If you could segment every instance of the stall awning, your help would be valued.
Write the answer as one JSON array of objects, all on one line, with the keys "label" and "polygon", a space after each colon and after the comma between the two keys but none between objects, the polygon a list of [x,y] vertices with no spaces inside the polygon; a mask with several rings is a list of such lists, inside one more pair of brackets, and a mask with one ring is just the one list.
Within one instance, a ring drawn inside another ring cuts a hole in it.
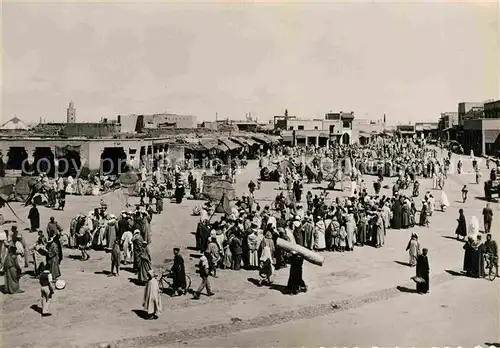
[{"label": "stall awning", "polygon": [[282,136],[268,135],[265,136],[267,137],[271,140],[273,144],[279,144],[281,142],[282,138]]},{"label": "stall awning", "polygon": [[331,136],[327,133],[320,133],[319,136],[321,138],[328,138]]},{"label": "stall awning", "polygon": [[245,142],[248,146],[252,146],[260,144],[251,138],[245,138],[241,137],[238,139],[240,139]]},{"label": "stall awning", "polygon": [[296,139],[306,139],[306,136],[302,134],[297,134],[296,137]]},{"label": "stall awning", "polygon": [[282,137],[284,142],[289,142],[293,141],[293,135],[283,135]]},{"label": "stall awning", "polygon": [[217,141],[207,140],[201,140],[200,143],[205,149],[210,150],[220,150],[220,147]]},{"label": "stall awning", "polygon": [[243,146],[247,146],[248,145],[246,141],[243,139],[235,137],[231,137],[230,139],[234,142],[238,144],[243,147]]},{"label": "stall awning", "polygon": [[191,151],[206,151],[207,149],[203,146],[201,144],[195,143],[188,143],[185,145],[185,149],[187,149]]},{"label": "stall awning", "polygon": [[219,139],[219,142],[226,146],[230,151],[238,149],[242,148],[241,147],[241,145],[227,138],[223,138]]},{"label": "stall awning", "polygon": [[255,134],[257,135],[253,135],[252,138],[261,143],[268,144],[272,142],[271,139],[267,138],[264,134]]}]

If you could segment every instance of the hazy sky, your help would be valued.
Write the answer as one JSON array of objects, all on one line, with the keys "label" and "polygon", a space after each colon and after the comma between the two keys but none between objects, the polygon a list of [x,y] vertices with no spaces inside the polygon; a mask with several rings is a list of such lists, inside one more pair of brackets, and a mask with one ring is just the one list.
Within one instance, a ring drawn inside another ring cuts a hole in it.
[{"label": "hazy sky", "polygon": [[458,101],[481,101],[499,96],[500,29],[498,2],[488,3],[342,3],[290,4],[172,3],[51,3],[47,4],[3,3],[2,120],[15,116],[31,123],[40,119],[63,121],[69,100],[75,101],[78,121],[97,121],[102,117],[115,118],[117,114],[169,112],[195,114],[199,120],[214,119],[216,111],[221,118],[241,119],[250,111],[261,120],[268,120],[288,109],[289,114],[307,118],[320,117],[330,110],[354,111],[358,118],[379,119],[385,112],[390,123],[425,120],[436,121],[442,111],[456,111]]}]

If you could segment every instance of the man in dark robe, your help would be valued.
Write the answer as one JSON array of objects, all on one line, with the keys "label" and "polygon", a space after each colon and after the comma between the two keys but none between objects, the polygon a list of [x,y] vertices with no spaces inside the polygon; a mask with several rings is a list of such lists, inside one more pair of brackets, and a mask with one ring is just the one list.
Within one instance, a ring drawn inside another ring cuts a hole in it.
[{"label": "man in dark robe", "polygon": [[298,181],[295,181],[294,186],[293,184],[293,189],[296,201],[296,202],[300,202],[302,197],[303,187],[302,183]]},{"label": "man in dark robe", "polygon": [[[134,231],[137,230],[139,230],[141,234],[141,236],[143,235],[145,231],[144,220],[140,211],[136,210],[134,214],[134,220],[133,227]],[[144,241],[144,236],[143,239]]]},{"label": "man in dark robe", "polygon": [[210,227],[208,221],[208,220],[204,221],[201,221],[198,225],[198,229],[199,237],[198,235],[199,241],[199,249],[200,253],[204,253],[206,250],[208,245],[210,234]]},{"label": "man in dark robe", "polygon": [[402,207],[401,203],[399,199],[396,199],[393,204],[392,210],[393,214],[392,228],[397,230],[401,229],[402,225]]},{"label": "man in dark robe", "polygon": [[121,217],[118,221],[118,225],[116,238],[119,240],[121,240],[123,234],[127,231],[131,231],[132,227],[129,221],[127,214],[124,212],[123,211]]},{"label": "man in dark robe", "polygon": [[368,219],[365,213],[363,211],[360,216],[360,219],[358,224],[357,235],[357,241],[360,246],[364,246],[366,242],[367,231],[368,227]]},{"label": "man in dark robe", "polygon": [[[61,233],[63,230],[62,228],[55,219],[54,217],[50,217],[50,220],[47,226],[47,234],[49,239],[53,239],[55,244],[56,244],[58,252],[58,260],[60,264],[63,258],[61,238]],[[55,278],[58,278],[56,277],[52,276]]]},{"label": "man in dark robe", "polygon": [[54,243],[54,238],[50,238],[47,242],[47,250],[46,261],[47,267],[50,271],[54,280],[58,280],[56,279],[59,278],[61,274],[59,264],[60,264],[59,257],[59,251],[57,246],[55,242]]},{"label": "man in dark robe", "polygon": [[187,290],[186,277],[185,269],[184,260],[180,253],[180,248],[174,248],[174,263],[171,269],[172,281],[172,296],[180,295],[185,294]]},{"label": "man in dark robe", "polygon": [[[157,191],[155,195],[156,203],[156,212],[157,214],[161,214],[163,210],[163,197],[159,190]],[[197,197],[193,198],[196,199],[196,198]]]},{"label": "man in dark robe", "polygon": [[315,227],[310,217],[305,217],[305,222],[302,227],[302,238],[303,246],[309,249],[310,250],[312,250],[313,246],[313,239]]},{"label": "man in dark robe", "polygon": [[40,215],[35,203],[30,210],[28,216],[29,221],[30,219],[30,230],[31,232],[35,232],[39,229],[40,225]]},{"label": "man in dark robe", "polygon": [[491,226],[493,217],[493,212],[490,206],[490,203],[487,203],[485,208],[484,208],[482,212],[484,225],[484,230],[486,234],[489,234],[491,230]]},{"label": "man in dark robe", "polygon": [[149,279],[149,272],[150,272],[152,268],[151,261],[151,256],[147,244],[144,240],[143,242],[143,246],[138,259],[138,280],[142,285],[146,284]]},{"label": "man in dark robe", "polygon": [[65,205],[66,201],[66,193],[65,189],[61,189],[61,190],[57,192],[58,203],[58,205],[59,203],[58,210],[64,210]]},{"label": "man in dark robe", "polygon": [[497,274],[498,277],[498,249],[496,241],[492,240],[492,238],[491,234],[487,234],[487,240],[483,245],[484,249],[484,253],[487,258],[489,262],[493,263],[496,266]]},{"label": "man in dark robe", "polygon": [[467,276],[471,276],[473,270],[472,263],[474,253],[473,246],[472,247],[473,242],[472,238],[469,238],[463,246],[464,252],[463,270],[465,271]]},{"label": "man in dark robe", "polygon": [[183,184],[179,181],[176,186],[175,193],[176,204],[181,204],[185,193],[185,189]]},{"label": "man in dark robe", "polygon": [[410,226],[410,206],[407,204],[402,203],[402,228],[405,229],[409,228]]},{"label": "man in dark robe", "polygon": [[425,281],[421,283],[417,283],[416,287],[417,292],[423,294],[428,293],[430,288],[429,279],[429,275],[430,269],[427,255],[428,253],[428,248],[423,248],[421,254],[417,257],[416,272],[416,276],[421,278]]},{"label": "man in dark robe", "polygon": [[134,256],[133,264],[133,268],[134,272],[138,272],[139,270],[139,264],[140,256],[143,250],[144,246],[144,240],[141,235],[140,230],[136,229],[134,233],[132,241],[133,247],[133,258]]},{"label": "man in dark robe", "polygon": [[302,256],[293,251],[290,259],[290,270],[289,277],[287,285],[287,290],[292,294],[297,294],[300,292],[307,292],[307,287],[303,279],[303,260]]},{"label": "man in dark robe", "polygon": [[144,200],[147,194],[146,184],[143,184],[139,191],[140,201],[140,205],[144,205]]},{"label": "man in dark robe", "polygon": [[293,231],[294,238],[297,245],[305,246],[304,244],[304,240],[300,223],[299,221],[295,221],[293,227],[294,228]]},{"label": "man in dark robe", "polygon": [[459,240],[461,236],[464,241],[467,234],[467,228],[466,219],[464,215],[463,209],[459,209],[459,217],[457,220],[458,224],[455,232],[456,236],[456,239]]},{"label": "man in dark robe", "polygon": [[21,293],[25,291],[20,289],[19,283],[21,276],[22,270],[18,260],[17,250],[15,246],[9,246],[3,267],[4,277],[4,293],[9,294]]},{"label": "man in dark robe", "polygon": [[241,240],[240,235],[235,235],[233,239],[231,241],[229,246],[232,256],[233,265],[232,266],[234,270],[240,270],[241,266],[242,256],[243,253],[242,244]]},{"label": "man in dark robe", "polygon": [[480,277],[484,277],[485,275],[484,255],[486,250],[484,245],[481,240],[481,235],[477,235],[477,264],[478,265],[477,270],[477,276]]},{"label": "man in dark robe", "polygon": [[465,251],[464,260],[464,268],[466,271],[467,275],[476,278],[484,276],[484,266],[482,249],[479,243],[471,238],[469,240],[464,247]]},{"label": "man in dark robe", "polygon": [[375,191],[375,195],[379,195],[381,187],[381,180],[379,179],[373,183],[374,191]]}]

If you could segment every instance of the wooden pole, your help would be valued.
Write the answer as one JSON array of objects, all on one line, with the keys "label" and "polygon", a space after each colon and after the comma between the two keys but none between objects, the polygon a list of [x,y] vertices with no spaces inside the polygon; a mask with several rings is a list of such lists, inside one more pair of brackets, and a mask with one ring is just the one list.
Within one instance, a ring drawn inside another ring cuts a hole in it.
[{"label": "wooden pole", "polygon": [[292,243],[278,237],[276,244],[279,247],[287,251],[291,252],[295,252],[302,256],[306,260],[318,266],[322,266],[324,262],[324,258],[323,256],[308,249],[298,244]]}]

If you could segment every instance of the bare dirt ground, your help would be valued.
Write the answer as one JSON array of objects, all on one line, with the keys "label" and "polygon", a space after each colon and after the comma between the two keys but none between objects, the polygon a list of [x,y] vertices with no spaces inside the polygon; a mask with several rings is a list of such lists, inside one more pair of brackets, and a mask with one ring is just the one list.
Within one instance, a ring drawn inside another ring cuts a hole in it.
[{"label": "bare dirt ground", "polygon": [[[470,279],[459,275],[463,261],[462,243],[453,239],[459,208],[463,208],[468,221],[473,214],[482,221],[481,211],[485,205],[482,184],[476,186],[474,175],[450,176],[445,187],[451,205],[446,212],[435,212],[431,219],[430,228],[417,227],[408,230],[388,231],[385,248],[363,247],[349,253],[325,253],[324,267],[305,264],[304,276],[310,290],[304,294],[289,296],[281,293],[288,277],[288,269],[278,270],[274,287],[257,287],[251,281],[259,275],[254,271],[220,271],[218,279],[211,279],[216,296],[194,301],[189,296],[173,298],[163,296],[164,312],[157,321],[144,321],[135,312],[141,309],[143,289],[132,282],[136,277],[123,266],[119,277],[108,277],[101,272],[110,268],[110,255],[102,251],[92,251],[90,261],[80,262],[78,250],[65,249],[61,270],[67,285],[66,290],[56,291],[51,305],[52,317],[42,318],[35,308],[39,303],[39,283],[27,275],[22,278],[21,287],[26,293],[11,295],[0,294],[1,308],[1,347],[40,347],[97,346],[101,343],[108,343],[115,347],[161,347],[177,345],[207,347],[232,346],[296,346],[411,345],[416,346],[481,344],[499,342],[499,280]],[[180,205],[166,203],[164,213],[153,218],[152,256],[154,268],[166,268],[166,260],[172,260],[172,247],[179,246],[186,262],[186,270],[193,280],[192,287],[197,288],[200,280],[195,271],[198,254],[190,249],[195,245],[194,234],[198,218],[191,216],[192,208],[202,202],[185,201]],[[418,233],[422,247],[428,247],[431,270],[431,294],[422,296],[412,293],[414,269],[405,266],[408,256],[405,248],[412,232]],[[67,198],[67,210],[61,212],[40,208],[43,228],[52,214],[67,230],[71,217],[80,212],[87,212],[99,205],[100,197],[72,197]],[[246,191],[247,183],[258,176],[257,164],[253,161],[237,178],[236,189],[239,196]],[[125,202],[118,193],[103,195],[112,213],[120,213]],[[277,193],[275,183],[264,183],[256,195],[258,200],[271,201]],[[494,238],[499,241],[499,204],[494,202]],[[460,190],[464,183],[469,186],[469,201],[462,205]],[[431,180],[421,180],[421,196],[432,187]],[[14,203],[15,211],[23,218],[27,216],[28,209]],[[34,243],[36,235],[23,231],[29,243]],[[347,190],[330,192],[329,197],[347,194]],[[370,193],[373,177],[365,176]],[[471,167],[470,161],[463,160],[466,173]],[[319,185],[306,185],[305,190],[311,190]],[[432,191],[438,201],[440,191]],[[5,208],[3,212],[8,219],[10,214]],[[21,231],[28,225],[19,223]],[[483,169],[483,179],[489,174]]]}]

